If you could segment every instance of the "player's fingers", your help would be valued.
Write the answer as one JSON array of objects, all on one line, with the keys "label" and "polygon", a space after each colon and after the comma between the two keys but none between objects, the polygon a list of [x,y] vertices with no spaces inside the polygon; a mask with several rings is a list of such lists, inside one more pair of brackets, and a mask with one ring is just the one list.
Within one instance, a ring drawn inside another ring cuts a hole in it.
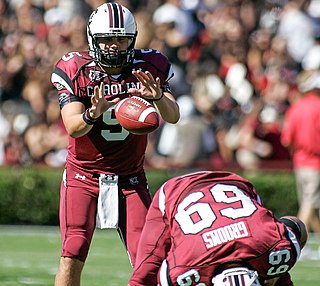
[{"label": "player's fingers", "polygon": [[104,98],[104,84],[105,83],[101,82],[99,90],[99,99]]},{"label": "player's fingers", "polygon": [[160,88],[160,79],[157,77],[155,82],[154,78],[151,82],[150,80],[149,86],[151,89],[152,90],[157,92]]},{"label": "player's fingers", "polygon": [[144,85],[149,84],[150,80],[149,76],[146,73],[139,70],[137,71],[135,71],[134,74],[139,81]]},{"label": "player's fingers", "polygon": [[139,75],[137,73],[137,78],[145,87],[148,83],[148,79],[143,76],[141,72]]},{"label": "player's fingers", "polygon": [[147,80],[149,86],[153,91],[157,92],[160,88],[160,79],[158,76],[155,80],[154,78],[150,72],[148,71],[145,72],[145,73],[149,79],[148,78],[148,82]]},{"label": "player's fingers", "polygon": [[91,101],[92,105],[96,105],[99,97],[99,88],[100,87],[96,86],[94,88],[94,93],[92,97],[91,96]]},{"label": "player's fingers", "polygon": [[137,70],[133,70],[135,71],[132,71],[132,73],[139,81],[143,79],[141,75],[141,71]]},{"label": "player's fingers", "polygon": [[99,86],[96,85],[94,88],[94,95],[96,98],[99,94]]},{"label": "player's fingers", "polygon": [[145,74],[147,77],[149,81],[150,82],[154,82],[154,78],[152,74],[148,71],[146,71]]},{"label": "player's fingers", "polygon": [[157,87],[160,87],[161,81],[160,83],[160,78],[158,77],[157,76],[156,81]]},{"label": "player's fingers", "polygon": [[110,101],[108,101],[110,104],[110,106],[117,104],[120,100],[120,98],[116,98]]},{"label": "player's fingers", "polygon": [[142,85],[142,89],[144,88],[150,92],[151,92],[153,87],[154,81],[155,80],[150,81],[146,75],[145,73],[141,72],[140,71],[140,75],[137,78],[140,82]]},{"label": "player's fingers", "polygon": [[143,74],[145,75],[144,77],[145,83],[149,85],[151,87],[152,87],[156,85],[156,82],[153,77],[151,73],[147,71]]},{"label": "player's fingers", "polygon": [[128,91],[128,93],[135,95],[140,95],[141,93],[138,89],[134,88],[129,88]]}]

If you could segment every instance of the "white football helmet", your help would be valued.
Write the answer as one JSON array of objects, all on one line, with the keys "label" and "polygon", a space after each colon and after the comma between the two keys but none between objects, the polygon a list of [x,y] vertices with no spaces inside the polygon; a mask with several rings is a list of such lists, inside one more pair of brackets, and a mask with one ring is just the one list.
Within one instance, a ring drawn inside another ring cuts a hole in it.
[{"label": "white football helmet", "polygon": [[212,278],[212,285],[215,286],[237,286],[235,285],[242,286],[261,286],[261,285],[258,279],[258,273],[245,267],[234,267],[236,268],[232,268],[224,270],[221,274],[219,274]]},{"label": "white football helmet", "polygon": [[[134,55],[134,49],[137,33],[137,28],[134,16],[126,7],[116,3],[105,3],[100,6],[90,15],[87,27],[87,35],[89,46],[89,52],[93,59],[105,67],[114,68],[126,67],[128,64],[132,62]],[[107,37],[129,37],[128,48],[125,50],[119,50],[115,53],[110,54],[108,50],[101,50],[97,42],[97,38],[104,38]]]}]

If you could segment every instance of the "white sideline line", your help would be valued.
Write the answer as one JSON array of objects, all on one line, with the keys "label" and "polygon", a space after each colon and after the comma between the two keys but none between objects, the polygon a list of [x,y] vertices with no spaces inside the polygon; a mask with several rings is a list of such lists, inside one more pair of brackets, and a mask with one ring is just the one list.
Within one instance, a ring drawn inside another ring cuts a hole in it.
[{"label": "white sideline line", "polygon": [[45,236],[52,235],[60,235],[59,232],[59,228],[56,226],[37,226],[31,225],[33,226],[25,225],[0,225],[0,230],[1,236],[12,235],[19,234],[23,233],[23,235],[32,235],[30,236],[41,235]]},{"label": "white sideline line", "polygon": [[[0,225],[0,235],[3,236],[19,235],[36,236],[56,236],[60,238],[60,234],[59,227],[57,226],[52,226],[30,225]],[[110,235],[114,235],[115,232],[117,236],[118,235],[115,229],[103,229],[105,230],[96,229],[94,235],[97,236],[101,235],[105,237],[107,237]]]}]

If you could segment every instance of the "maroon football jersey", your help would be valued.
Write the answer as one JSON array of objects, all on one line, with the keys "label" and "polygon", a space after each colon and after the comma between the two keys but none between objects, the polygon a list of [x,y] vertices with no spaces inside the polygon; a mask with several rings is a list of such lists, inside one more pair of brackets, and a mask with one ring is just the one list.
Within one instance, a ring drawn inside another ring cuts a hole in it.
[{"label": "maroon football jersey", "polygon": [[155,282],[157,269],[165,258],[167,262],[169,275],[174,285],[211,285],[211,280],[220,265],[233,261],[241,261],[244,265],[257,271],[261,279],[270,279],[286,273],[295,263],[300,252],[300,248],[294,234],[281,223],[276,220],[271,212],[263,207],[254,187],[250,182],[235,174],[227,172],[200,172],[174,178],[165,183],[157,192],[150,207],[146,222],[139,245],[139,251],[135,269],[129,285],[151,285]]},{"label": "maroon football jersey", "polygon": [[[112,76],[104,72],[92,59],[87,52],[72,52],[65,55],[60,59],[56,65],[51,78],[53,85],[58,89],[59,100],[61,109],[66,104],[73,101],[81,101],[87,108],[91,107],[91,98],[95,86],[99,86],[102,81],[104,82],[105,98],[111,100],[117,97],[122,99],[131,96],[128,92],[128,89],[133,87],[139,88],[139,81],[132,75],[131,71],[140,69],[143,71],[148,71],[152,74],[154,78],[159,77],[161,81],[161,88],[165,91],[169,90],[168,80],[173,76],[172,68],[166,57],[156,50],[136,50],[134,59],[132,64],[124,70],[120,75]],[[89,133],[79,138],[69,138],[69,146],[68,150],[67,163],[86,169],[101,173],[116,173],[120,175],[132,174],[142,170],[147,142],[147,135],[133,135],[121,127],[114,114],[114,106],[102,114]]]}]

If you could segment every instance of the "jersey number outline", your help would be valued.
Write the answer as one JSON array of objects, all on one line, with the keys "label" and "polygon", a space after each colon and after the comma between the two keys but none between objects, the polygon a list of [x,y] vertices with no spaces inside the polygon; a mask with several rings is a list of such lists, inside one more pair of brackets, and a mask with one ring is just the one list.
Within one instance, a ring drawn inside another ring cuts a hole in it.
[{"label": "jersey number outline", "polygon": [[[197,202],[205,196],[204,193],[199,191],[200,192],[194,192],[190,194],[179,204],[175,218],[184,234],[195,234],[201,232],[203,229],[211,227],[214,222],[217,218],[209,203],[203,202]],[[257,208],[250,198],[241,190],[236,186],[220,184],[217,184],[210,189],[210,192],[213,198],[217,203],[222,202],[228,204],[232,204],[238,202],[242,203],[240,207],[227,207],[219,211],[222,216],[234,219],[251,216],[257,209]],[[196,222],[191,218],[196,212],[200,219]],[[234,196],[228,196],[227,193],[233,193]]]},{"label": "jersey number outline", "polygon": [[[201,232],[203,229],[211,227],[217,217],[208,202],[197,202],[206,195],[200,191],[198,192],[194,192],[185,197],[178,206],[175,218],[184,234],[195,234]],[[210,189],[210,192],[214,200],[218,203],[220,202],[228,204],[239,202],[241,206],[236,208],[231,206],[219,210],[220,214],[225,217],[236,219],[250,216],[258,209],[250,198],[251,197],[246,196],[243,191],[235,186],[221,184],[217,184]],[[278,275],[285,272],[289,269],[289,265],[287,263],[290,259],[290,251],[286,249],[273,251],[269,255],[269,262],[271,266],[266,273],[270,276]],[[190,286],[193,282],[198,282],[200,279],[200,275],[198,271],[193,268],[177,277],[177,284],[181,286]],[[200,219],[195,222],[192,220],[192,216],[196,213]],[[204,286],[204,283],[197,283],[196,286]],[[234,196],[227,196],[230,192],[234,194]]]},{"label": "jersey number outline", "polygon": [[120,124],[116,118],[114,114],[114,107],[116,106],[113,106],[103,113],[103,121],[106,125],[111,126],[119,125],[119,131],[115,132],[111,132],[111,130],[109,129],[105,129],[101,130],[101,135],[105,140],[110,141],[120,141],[125,140],[130,133],[130,132],[123,128]]}]

